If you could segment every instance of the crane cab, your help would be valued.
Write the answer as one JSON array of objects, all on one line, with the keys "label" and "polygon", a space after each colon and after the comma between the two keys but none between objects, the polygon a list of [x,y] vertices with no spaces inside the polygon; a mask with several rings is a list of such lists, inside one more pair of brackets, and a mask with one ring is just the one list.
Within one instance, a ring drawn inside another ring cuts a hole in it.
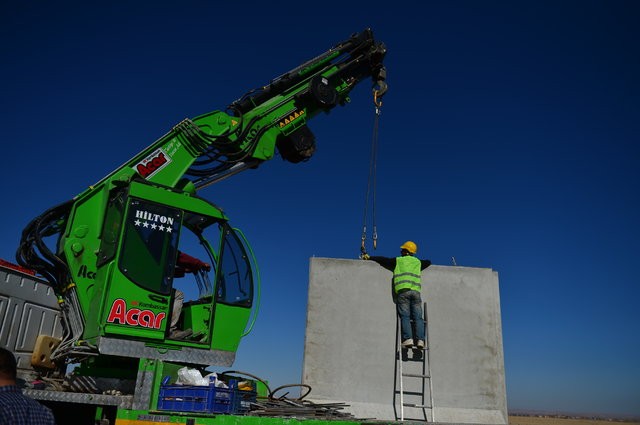
[{"label": "crane cab", "polygon": [[[98,347],[101,354],[129,357],[141,357],[209,364],[232,365],[237,348],[250,318],[254,292],[252,266],[243,239],[229,224],[227,218],[219,208],[204,199],[175,189],[140,181],[134,181],[127,185],[112,189],[109,195],[97,258],[94,287],[81,302],[88,303],[84,338]],[[186,273],[186,277],[178,277],[176,261],[181,250],[211,265],[210,272]],[[192,332],[187,338],[171,339],[171,322]],[[185,302],[181,312],[174,309],[176,290],[185,293]]]}]

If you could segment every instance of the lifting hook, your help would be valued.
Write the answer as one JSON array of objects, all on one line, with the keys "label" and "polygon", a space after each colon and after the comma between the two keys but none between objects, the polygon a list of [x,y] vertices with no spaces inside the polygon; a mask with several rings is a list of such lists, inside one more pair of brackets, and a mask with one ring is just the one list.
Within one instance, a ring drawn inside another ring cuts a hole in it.
[{"label": "lifting hook", "polygon": [[381,92],[380,97],[379,94],[380,93],[378,90],[374,90],[373,93],[373,102],[376,107],[376,113],[379,114],[379,109],[382,105],[382,101]]}]

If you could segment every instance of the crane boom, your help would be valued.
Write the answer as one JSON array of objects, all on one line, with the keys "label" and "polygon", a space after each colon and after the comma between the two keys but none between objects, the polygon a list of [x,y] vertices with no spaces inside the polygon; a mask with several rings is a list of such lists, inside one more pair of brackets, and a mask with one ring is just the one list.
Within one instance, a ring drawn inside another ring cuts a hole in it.
[{"label": "crane boom", "polygon": [[[307,161],[315,152],[315,139],[307,124],[314,116],[349,102],[349,93],[362,80],[372,78],[374,98],[381,98],[386,91],[385,45],[375,40],[369,28],[337,44],[324,53],[277,77],[261,88],[249,91],[226,108],[181,121],[164,135],[76,197],[49,210],[30,222],[23,232],[16,258],[21,266],[32,268],[47,280],[61,300],[65,331],[63,341],[51,357],[55,360],[99,355],[138,358],[158,358],[202,364],[231,364],[250,314],[254,292],[251,260],[242,237],[228,223],[228,218],[219,207],[197,195],[197,190],[248,168],[255,168],[279,154],[285,160],[295,163]],[[189,305],[181,318],[202,337],[196,341],[176,341],[169,338],[169,323],[172,315],[174,270],[181,240],[188,233],[193,235],[204,248],[213,268],[213,286],[197,302]],[[44,241],[49,236],[57,237],[56,249],[50,249]]]}]

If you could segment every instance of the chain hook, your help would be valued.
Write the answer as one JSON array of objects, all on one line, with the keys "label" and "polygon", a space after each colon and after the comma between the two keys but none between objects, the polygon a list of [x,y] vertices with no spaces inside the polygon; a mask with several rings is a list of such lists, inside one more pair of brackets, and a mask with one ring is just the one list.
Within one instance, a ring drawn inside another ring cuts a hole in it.
[{"label": "chain hook", "polygon": [[373,102],[376,107],[376,113],[379,114],[379,109],[382,105],[382,102],[381,97],[378,97],[379,92],[378,90],[374,90],[373,93]]},{"label": "chain hook", "polygon": [[373,231],[372,239],[373,243],[373,249],[376,250],[377,246],[377,230],[375,225],[374,224]]}]

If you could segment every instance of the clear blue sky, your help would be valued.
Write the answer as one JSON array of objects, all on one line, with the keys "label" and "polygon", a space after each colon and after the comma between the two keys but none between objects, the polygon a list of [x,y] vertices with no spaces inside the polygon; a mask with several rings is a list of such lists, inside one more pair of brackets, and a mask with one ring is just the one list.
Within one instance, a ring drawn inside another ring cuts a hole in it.
[{"label": "clear blue sky", "polygon": [[[510,408],[640,415],[640,285],[637,270],[640,253],[640,3],[633,1],[578,1],[302,2],[82,2],[4,2],[0,8],[0,124],[2,128],[0,258],[13,260],[22,228],[40,212],[76,195],[169,130],[182,119],[225,108],[233,100],[368,26],[388,47],[387,65],[389,87],[380,122],[377,201],[378,255],[396,256],[398,244],[410,238],[420,245],[419,256],[447,266],[455,256],[458,265],[491,268],[499,272],[508,402]],[[300,382],[307,295],[309,257],[356,258],[359,250],[373,121],[369,82],[352,92],[353,103],[310,122],[319,146],[311,162],[294,165],[277,159],[203,191],[202,195],[222,207],[253,244],[263,279],[262,311],[252,334],[242,343],[235,368],[259,375],[277,385]]]}]

